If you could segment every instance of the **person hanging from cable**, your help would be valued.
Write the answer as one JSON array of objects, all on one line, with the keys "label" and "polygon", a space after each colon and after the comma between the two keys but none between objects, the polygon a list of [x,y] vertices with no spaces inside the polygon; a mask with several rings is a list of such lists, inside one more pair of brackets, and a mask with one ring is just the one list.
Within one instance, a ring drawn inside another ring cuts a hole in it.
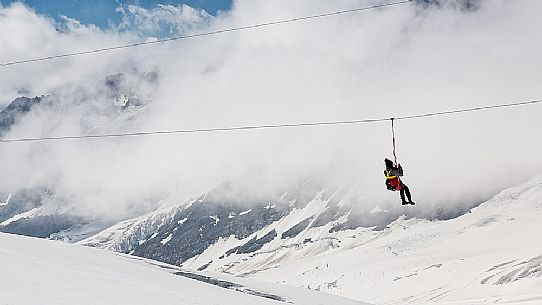
[{"label": "person hanging from cable", "polygon": [[[408,187],[401,181],[400,177],[404,175],[403,169],[397,161],[396,148],[395,132],[394,123],[395,118],[391,118],[392,136],[393,150],[394,162],[386,158],[384,161],[386,166],[384,173],[386,177],[386,185],[388,190],[394,191],[399,190],[400,192],[400,196],[402,201],[402,205],[412,204],[411,205],[415,204],[412,200],[410,191]],[[405,200],[405,192],[407,197],[408,201]]]},{"label": "person hanging from cable", "polygon": [[[412,200],[410,191],[407,185],[402,182],[400,178],[404,174],[402,166],[399,163],[396,167],[392,161],[386,158],[385,161],[386,168],[384,174],[386,177],[386,186],[388,190],[394,191],[399,190],[400,192],[400,196],[402,201],[402,205],[406,205],[409,204],[413,205],[415,204]],[[409,201],[405,200],[405,193],[408,200]]]}]

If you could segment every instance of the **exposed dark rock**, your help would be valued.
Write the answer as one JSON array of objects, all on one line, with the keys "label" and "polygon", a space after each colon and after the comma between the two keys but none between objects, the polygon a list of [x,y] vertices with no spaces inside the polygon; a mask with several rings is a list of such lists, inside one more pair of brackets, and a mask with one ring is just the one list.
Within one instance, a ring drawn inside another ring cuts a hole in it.
[{"label": "exposed dark rock", "polygon": [[478,10],[481,6],[483,1],[481,0],[416,0],[417,4],[425,6],[444,7],[449,7],[457,9],[464,11],[474,11]]},{"label": "exposed dark rock", "polygon": [[[43,201],[51,196],[51,193],[45,188],[39,188],[30,188],[26,190],[15,193],[11,196],[10,200],[8,205],[0,207],[0,223],[18,214],[30,211],[32,209],[43,205]],[[3,197],[8,197],[4,195]]]},{"label": "exposed dark rock", "polygon": [[330,207],[329,207],[316,218],[312,225],[314,227],[318,227],[323,226],[330,223],[332,221],[337,219],[339,215],[340,207],[338,206],[332,206]]},{"label": "exposed dark rock", "polygon": [[[202,202],[194,204],[190,207],[177,213],[171,222],[162,226],[155,238],[149,240],[136,248],[133,254],[175,264],[180,264],[188,259],[201,253],[220,238],[225,238],[233,235],[240,239],[244,238],[273,222],[280,219],[290,211],[286,209],[266,209],[262,207],[254,207],[247,213],[243,215],[238,215],[246,211],[244,207],[229,203],[221,203]],[[165,244],[159,242],[168,236],[172,234],[171,240]],[[233,213],[235,217],[230,218]]]},{"label": "exposed dark rock", "polygon": [[[131,248],[122,249],[126,252],[130,252],[134,255],[148,258],[176,265],[180,265],[187,260],[202,253],[211,245],[217,242],[221,238],[227,238],[233,235],[239,239],[243,239],[288,215],[294,207],[302,208],[311,200],[315,198],[321,188],[314,183],[301,183],[286,191],[260,196],[257,191],[255,196],[247,195],[230,181],[221,184],[211,192],[195,201],[191,206],[176,213],[171,220],[161,225],[155,235],[142,244],[133,244]],[[278,232],[273,231],[259,239],[254,239],[235,250],[241,253],[249,253],[260,249],[263,245],[276,237]],[[161,243],[167,237],[169,242]]]},{"label": "exposed dark rock", "polygon": [[2,227],[3,232],[23,235],[42,238],[47,238],[52,234],[72,227],[83,223],[82,219],[78,217],[63,215],[49,215],[47,216],[37,216],[30,218],[25,218],[12,222],[7,225]]},{"label": "exposed dark rock", "polygon": [[7,131],[24,116],[27,112],[29,112],[34,105],[41,103],[45,96],[30,98],[26,97],[21,97],[14,100],[5,108],[0,112],[0,134]]},{"label": "exposed dark rock", "polygon": [[[62,231],[71,229],[88,223],[88,221],[82,217],[66,213],[45,215],[41,215],[38,213],[35,215],[29,215],[11,222],[3,226],[0,225],[0,231],[3,232],[43,238],[49,238],[54,234]],[[0,222],[4,222],[15,216],[22,214],[43,206],[45,202],[52,200],[54,196],[53,192],[49,189],[44,187],[33,187],[28,189],[14,193],[11,197],[8,204],[4,206],[0,206]]]},{"label": "exposed dark rock", "polygon": [[148,103],[152,97],[154,91],[159,83],[160,75],[157,69],[145,72],[139,71],[135,67],[127,73],[123,73],[107,76],[104,83],[106,88],[106,92],[107,97],[113,100],[115,106],[125,109],[131,106],[142,106]]},{"label": "exposed dark rock", "polygon": [[267,243],[271,241],[277,236],[277,232],[273,230],[262,237],[258,239],[255,237],[246,243],[240,246],[227,251],[226,254],[229,255],[235,253],[242,254],[251,253],[255,252],[259,250]]},{"label": "exposed dark rock", "polygon": [[207,268],[211,265],[213,261],[211,259],[211,261],[203,265],[196,270],[200,271],[205,270]]},{"label": "exposed dark rock", "polygon": [[308,227],[312,219],[312,217],[304,220],[300,222],[286,231],[281,235],[281,239],[284,239],[291,238],[296,236]]}]

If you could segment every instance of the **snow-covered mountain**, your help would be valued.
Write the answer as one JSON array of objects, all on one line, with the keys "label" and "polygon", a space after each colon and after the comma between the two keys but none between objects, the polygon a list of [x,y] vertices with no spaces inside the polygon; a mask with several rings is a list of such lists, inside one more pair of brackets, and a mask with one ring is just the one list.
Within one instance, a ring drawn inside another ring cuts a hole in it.
[{"label": "snow-covered mountain", "polygon": [[[536,161],[542,147],[528,132],[539,119],[534,108],[539,88],[542,43],[537,43],[539,23],[536,1],[521,2],[469,0],[416,0],[412,2],[354,9],[355,3],[304,1],[293,6],[241,1],[209,23],[194,19],[194,31],[211,33],[264,20],[329,15],[329,19],[237,33],[205,40],[190,39],[153,47],[62,59],[18,70],[14,65],[6,70],[5,100],[0,101],[0,142],[0,231],[57,240],[53,242],[1,234],[0,304],[66,303],[258,304],[262,303],[345,304],[351,302],[321,292],[377,304],[542,304],[542,263],[541,226],[542,176],[487,199],[498,191],[542,169]],[[5,57],[37,58],[36,50],[66,52],[144,41],[151,43],[156,39],[127,29],[104,31],[74,22],[74,29],[58,31],[56,25],[18,4],[2,9],[14,35]],[[398,194],[384,190],[380,156],[395,143],[396,135],[409,180],[417,206],[399,206]],[[19,29],[43,33],[44,41],[29,39],[30,47],[21,44]],[[7,143],[26,137],[59,137],[66,141]],[[370,119],[400,116],[406,124],[390,126]],[[276,124],[285,127],[317,125],[321,127],[254,130],[253,126]],[[343,122],[375,122],[356,128]],[[325,12],[361,12],[357,14],[321,14]]]},{"label": "snow-covered mountain", "polygon": [[362,305],[363,303],[329,294],[253,280],[188,271],[173,266],[90,248],[52,241],[0,233],[0,242],[2,246],[0,256],[3,266],[0,271],[0,304],[20,305],[41,304],[71,305],[76,304],[181,304],[185,305],[238,304],[300,304],[311,305],[315,304]]},{"label": "snow-covered mountain", "polygon": [[[358,300],[390,304],[417,303],[505,303],[536,304],[542,300],[536,289],[541,283],[542,249],[536,235],[540,233],[541,193],[541,177],[506,191],[478,207],[479,202],[447,207],[431,211],[423,206],[408,207],[361,204],[351,186],[337,185],[320,178],[306,177],[269,191],[260,190],[261,183],[254,175],[244,179],[232,179],[188,199],[171,197],[164,199],[161,208],[148,214],[117,223],[78,217],[69,210],[51,210],[46,203],[56,200],[54,190],[43,185],[34,185],[24,190],[0,195],[0,227],[2,231],[75,242],[82,239],[82,244],[151,259],[193,270],[207,271],[258,279],[329,292]],[[17,99],[3,113],[6,130],[47,98]],[[122,109],[139,103],[134,94],[124,88],[125,96],[114,89],[115,103]],[[117,88],[124,77],[114,76],[107,79],[108,87]],[[201,274],[190,276],[205,279]],[[394,293],[382,293],[391,288]]]},{"label": "snow-covered mountain", "polygon": [[[382,231],[372,231],[362,228],[336,235],[338,247],[315,256],[316,248],[312,245],[293,248],[270,246],[253,256],[238,256],[228,262],[219,261],[209,266],[209,270],[224,270],[233,274],[244,274],[250,277],[320,290],[379,304],[431,303],[450,304],[542,304],[542,245],[540,237],[542,230],[542,175],[521,185],[508,189],[459,218],[446,221],[434,221],[400,218]],[[303,233],[307,236],[317,233],[309,230]]]},{"label": "snow-covered mountain", "polygon": [[[252,196],[244,194],[242,187],[244,183],[238,180],[224,182],[208,192],[196,196],[184,203],[140,217],[120,223],[95,236],[81,242],[86,245],[99,247],[180,265],[192,258],[201,254],[217,243],[221,243],[225,239],[231,239],[231,249],[222,253],[228,255],[234,252],[252,253],[277,237],[285,239],[296,235],[309,225],[309,218],[322,214],[315,225],[323,225],[349,211],[340,207],[339,190],[325,188],[320,180],[305,179],[292,186],[263,196]],[[292,226],[278,231],[281,235],[277,236],[276,224],[286,222]],[[323,212],[329,207],[329,211]]]},{"label": "snow-covered mountain", "polygon": [[[273,245],[280,247],[296,247],[306,244],[310,244],[324,251],[338,246],[337,236],[352,229],[361,228],[381,230],[402,215],[434,219],[456,217],[455,213],[463,213],[469,211],[455,208],[448,210],[443,208],[437,213],[426,215],[427,209],[419,209],[396,206],[383,210],[359,204],[351,188],[335,186],[323,179],[305,177],[292,184],[264,194],[247,195],[246,185],[259,185],[257,174],[245,179],[237,178],[223,183],[207,192],[197,195],[185,202],[133,219],[121,222],[94,236],[80,242],[84,244],[153,259],[168,263],[202,270],[213,264],[225,265],[239,254],[253,255]],[[227,272],[227,268],[220,269]]]},{"label": "snow-covered mountain", "polygon": [[[81,133],[92,133],[113,126],[117,128],[144,112],[144,106],[152,101],[152,96],[159,83],[159,72],[155,70],[141,71],[133,67],[124,72],[107,76],[103,79],[88,84],[70,85],[55,89],[50,94],[33,97],[19,97],[8,103],[6,107],[0,109],[0,135],[3,139],[17,137],[26,137],[26,133],[18,134],[22,123],[24,131],[24,124],[36,119],[41,111],[53,113],[78,109],[82,116],[80,120]],[[77,241],[97,233],[123,219],[134,217],[150,210],[134,215],[124,215],[115,219],[106,219],[84,215],[72,210],[69,196],[58,194],[54,179],[43,181],[34,181],[33,173],[28,172],[30,183],[26,186],[19,185],[15,190],[9,189],[4,183],[0,189],[0,231],[37,237]],[[38,158],[48,150],[42,147],[32,152],[32,158]],[[48,118],[47,123],[43,128],[48,129],[60,123]],[[44,166],[47,162],[43,160],[40,166]]]},{"label": "snow-covered mountain", "polygon": [[346,204],[348,196],[343,190],[322,188],[316,181],[300,184],[296,192],[285,192],[274,201],[254,202],[244,208],[229,201],[217,202],[220,193],[234,193],[231,184],[223,185],[217,189],[195,198],[182,206],[121,223],[81,243],[168,262],[191,269],[226,273],[323,291],[380,304],[433,303],[485,304],[518,302],[522,304],[535,304],[542,301],[542,295],[537,288],[542,284],[542,245],[538,242],[541,231],[542,207],[542,177],[538,177],[524,184],[505,191],[460,217],[444,220],[399,216],[400,212],[409,213],[409,208],[383,209],[378,206],[364,214],[355,211]]}]

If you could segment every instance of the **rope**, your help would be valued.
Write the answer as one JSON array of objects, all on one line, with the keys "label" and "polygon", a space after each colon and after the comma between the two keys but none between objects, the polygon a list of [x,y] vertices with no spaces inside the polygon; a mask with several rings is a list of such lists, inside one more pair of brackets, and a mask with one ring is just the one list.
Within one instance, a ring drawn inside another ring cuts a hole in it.
[{"label": "rope", "polygon": [[102,52],[129,48],[147,45],[169,42],[177,40],[215,35],[225,33],[245,30],[284,24],[307,20],[327,17],[363,11],[409,3],[414,0],[406,0],[404,1],[394,2],[376,5],[345,10],[294,18],[276,21],[262,23],[214,31],[188,35],[179,36],[170,38],[136,43],[124,45],[108,47],[90,50],[49,56],[15,61],[3,63],[0,63],[0,67],[50,60],[55,59],[82,55]]},{"label": "rope", "polygon": [[[56,136],[27,138],[0,139],[0,143],[45,141],[54,140],[76,139],[99,138],[124,137],[133,136],[164,135],[169,134],[192,133],[247,130],[266,129],[294,127],[325,126],[370,123],[389,121],[391,118],[379,118],[377,119],[370,119],[348,120],[338,121],[316,122],[295,123],[268,125],[240,126],[234,127],[209,128],[199,129],[170,130],[162,131],[152,131],[110,134],[86,135],[64,136]],[[397,117],[393,118],[392,122],[395,120],[405,120],[462,113],[486,110],[491,109],[520,106],[537,104],[542,103],[542,99],[523,102],[486,106],[455,110],[429,113],[416,115]],[[394,151],[395,153],[395,144]]]},{"label": "rope", "polygon": [[394,122],[395,118],[391,118],[392,134],[393,144],[393,148],[394,164],[396,165],[398,164],[397,160],[396,151],[396,144],[394,128]]}]

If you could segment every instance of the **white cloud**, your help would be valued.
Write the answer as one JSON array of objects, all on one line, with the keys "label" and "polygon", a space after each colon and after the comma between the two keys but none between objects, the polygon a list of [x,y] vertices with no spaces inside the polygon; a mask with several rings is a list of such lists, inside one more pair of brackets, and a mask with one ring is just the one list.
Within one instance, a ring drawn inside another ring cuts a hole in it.
[{"label": "white cloud", "polygon": [[119,6],[118,11],[123,14],[122,23],[117,27],[121,30],[132,31],[135,29],[143,35],[149,36],[153,35],[166,36],[179,35],[193,29],[199,25],[205,24],[212,17],[205,11],[200,9],[196,9],[183,4],[178,6],[159,4],[151,9],[147,9],[136,5]]},{"label": "white cloud", "polygon": [[[533,0],[515,1],[492,0],[485,3],[479,11],[467,12],[450,8],[423,10],[402,6],[198,39],[4,68],[0,72],[0,95],[4,104],[18,95],[17,89],[26,88],[34,95],[56,93],[56,104],[35,110],[6,137],[80,134],[90,132],[118,132],[215,127],[382,117],[414,114],[540,98],[542,42],[538,33],[542,20],[535,15],[542,7],[542,2]],[[145,209],[163,195],[175,190],[188,193],[205,188],[253,167],[269,170],[277,183],[306,171],[319,169],[328,175],[359,184],[360,190],[371,203],[397,200],[396,195],[385,192],[382,175],[383,159],[391,154],[390,126],[379,124],[112,139],[1,145],[0,164],[3,176],[11,178],[0,186],[0,191],[8,193],[24,187],[32,180],[51,184],[59,195],[85,213],[122,215],[134,210]],[[539,106],[397,122],[398,153],[407,173],[406,179],[416,198],[425,203],[478,199],[541,170],[542,143],[535,139],[540,115]],[[0,62],[134,42],[144,31],[156,31],[163,24],[171,25],[172,31],[214,30],[367,5],[366,1],[266,1],[244,0],[236,2],[231,12],[209,19],[198,11],[184,7],[160,7],[154,10],[126,7],[134,17],[125,23],[141,28],[126,27],[107,31],[79,25],[64,33],[56,31],[51,21],[18,4],[0,9],[0,26],[6,33],[0,52]],[[142,71],[159,70],[160,85],[144,91],[153,96],[153,102],[138,113],[120,112],[104,92],[102,77],[120,72],[133,74],[133,84],[141,83]]]}]

